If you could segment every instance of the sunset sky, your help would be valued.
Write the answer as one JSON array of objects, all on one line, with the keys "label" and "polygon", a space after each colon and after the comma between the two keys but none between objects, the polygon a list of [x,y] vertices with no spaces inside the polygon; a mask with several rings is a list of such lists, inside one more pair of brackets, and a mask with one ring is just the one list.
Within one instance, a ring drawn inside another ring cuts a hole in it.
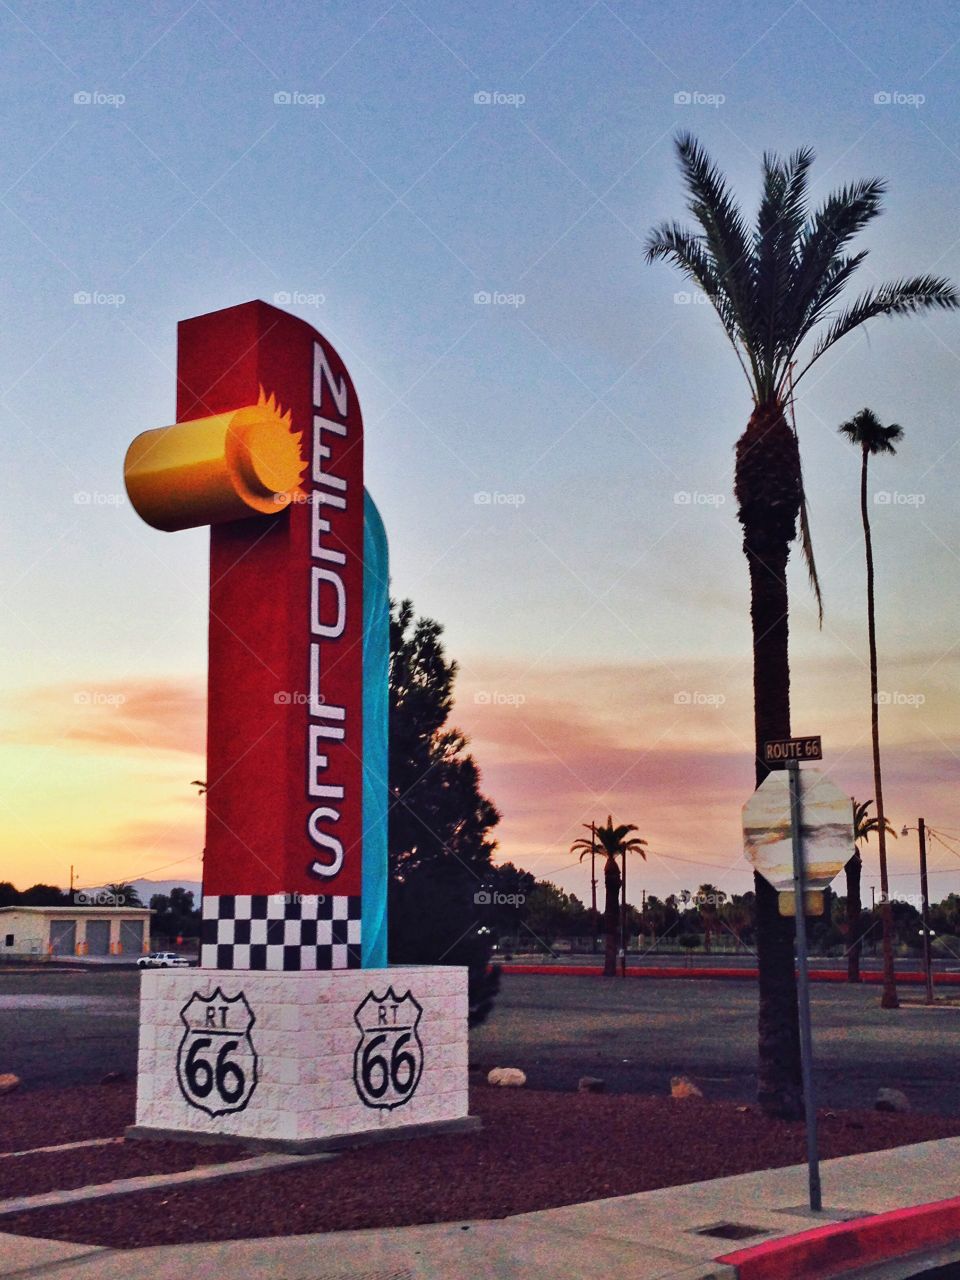
[{"label": "sunset sky", "polygon": [[[499,854],[586,896],[589,880],[567,851],[585,823],[613,815],[637,823],[652,852],[630,884],[661,895],[708,880],[731,892],[748,888],[739,812],[753,785],[748,590],[732,493],[733,446],[750,412],[747,389],[714,315],[668,267],[643,264],[643,239],[653,223],[685,214],[671,138],[689,128],[707,144],[752,214],[762,151],[815,147],[814,199],[857,177],[888,178],[887,211],[866,235],[862,284],[929,271],[960,280],[960,12],[944,0],[927,0],[904,21],[902,4],[714,1],[664,7],[613,0],[277,3],[213,0],[85,5],[14,0],[0,11],[7,71],[0,207],[6,301],[1,349],[3,502],[0,880],[88,884],[135,877],[198,879],[203,807],[189,781],[204,776],[207,533],[158,534],[140,522],[123,495],[122,459],[132,436],[174,420],[176,321],[253,298],[277,301],[318,327],[345,357],[365,410],[368,483],[391,538],[393,593],[445,624],[448,652],[461,663],[455,722],[469,732],[487,792],[502,811]],[[899,454],[872,467],[886,804],[897,830],[922,814],[949,844],[931,845],[932,896],[960,888],[958,554],[960,316],[878,321],[830,354],[802,386],[797,419],[827,616],[820,632],[802,563],[791,563],[794,731],[822,733],[827,771],[848,794],[872,796],[859,459],[835,428],[865,404],[906,430]],[[893,889],[917,892],[915,835],[892,844]]]}]

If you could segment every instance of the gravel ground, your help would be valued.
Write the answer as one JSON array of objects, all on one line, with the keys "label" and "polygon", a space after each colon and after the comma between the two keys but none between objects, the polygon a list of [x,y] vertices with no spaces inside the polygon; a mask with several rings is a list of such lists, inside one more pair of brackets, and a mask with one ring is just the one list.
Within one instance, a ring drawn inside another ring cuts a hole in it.
[{"label": "gravel ground", "polygon": [[[490,1218],[801,1162],[805,1157],[803,1125],[768,1121],[754,1108],[735,1103],[632,1095],[598,1095],[502,1090],[481,1086],[472,1091],[471,1111],[484,1119],[478,1133],[396,1142],[344,1153],[335,1160],[269,1174],[245,1176],[229,1183],[140,1193],[89,1204],[0,1218],[3,1231],[123,1248],[174,1243],[394,1226],[475,1218]],[[960,1134],[960,1117],[823,1111],[820,1152],[826,1158]],[[96,1110],[96,1090],[89,1090],[86,1105]]]},{"label": "gravel ground", "polygon": [[135,1106],[135,1086],[131,1081],[108,1085],[80,1085],[70,1088],[27,1091],[19,1089],[0,1098],[0,1152],[20,1151],[95,1138],[121,1135],[126,1125],[133,1122]]},{"label": "gravel ground", "polygon": [[94,1185],[124,1178],[189,1170],[201,1165],[215,1164],[242,1158],[247,1154],[236,1146],[159,1142],[121,1142],[114,1145],[0,1160],[0,1199]]}]

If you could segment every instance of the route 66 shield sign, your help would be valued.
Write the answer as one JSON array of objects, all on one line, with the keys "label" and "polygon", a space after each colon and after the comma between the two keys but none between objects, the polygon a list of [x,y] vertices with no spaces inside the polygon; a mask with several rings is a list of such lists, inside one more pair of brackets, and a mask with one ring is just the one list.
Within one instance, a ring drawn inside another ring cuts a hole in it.
[{"label": "route 66 shield sign", "polygon": [[182,1095],[189,1104],[213,1117],[243,1110],[248,1104],[257,1084],[258,1059],[250,1033],[256,1018],[243,992],[228,998],[219,986],[209,996],[195,992],[181,1011],[180,1017],[186,1028],[177,1055],[177,1078]]},{"label": "route 66 shield sign", "polygon": [[409,990],[399,998],[391,986],[382,997],[370,991],[356,1010],[353,1018],[362,1033],[354,1054],[354,1082],[361,1101],[368,1107],[391,1110],[408,1102],[415,1092],[423,1070],[424,1052],[418,1029],[423,1010]]}]

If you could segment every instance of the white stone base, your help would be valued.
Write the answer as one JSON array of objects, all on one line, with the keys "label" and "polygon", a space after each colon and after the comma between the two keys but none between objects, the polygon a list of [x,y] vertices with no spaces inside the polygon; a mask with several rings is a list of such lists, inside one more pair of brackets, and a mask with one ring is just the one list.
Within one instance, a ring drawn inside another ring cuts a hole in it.
[{"label": "white stone base", "polygon": [[231,1137],[268,1142],[312,1143],[352,1135],[372,1136],[405,1127],[464,1121],[468,1113],[467,969],[427,966],[366,970],[287,972],[187,969],[142,972],[136,1132],[167,1130],[198,1137]]}]

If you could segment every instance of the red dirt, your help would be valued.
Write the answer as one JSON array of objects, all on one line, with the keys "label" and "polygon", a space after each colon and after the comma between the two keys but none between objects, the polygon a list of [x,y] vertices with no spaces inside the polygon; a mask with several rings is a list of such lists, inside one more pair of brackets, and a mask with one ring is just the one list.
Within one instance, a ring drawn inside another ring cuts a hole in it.
[{"label": "red dirt", "polygon": [[[485,1127],[477,1133],[396,1142],[342,1153],[335,1159],[292,1170],[236,1178],[225,1195],[222,1184],[151,1191],[83,1205],[0,1218],[2,1231],[125,1248],[147,1245],[394,1226],[474,1218],[489,1218],[802,1162],[805,1157],[803,1126],[764,1119],[757,1108],[693,1099],[678,1101],[663,1097],[546,1093],[480,1088],[472,1090],[470,1111],[482,1117]],[[913,1113],[894,1115],[869,1112],[822,1112],[820,1143],[824,1158],[874,1150],[960,1134],[960,1118]]]},{"label": "red dirt", "polygon": [[58,1153],[0,1159],[0,1199],[99,1184],[123,1178],[188,1170],[201,1165],[214,1164],[243,1158],[247,1153],[233,1145],[227,1146],[158,1141],[149,1143],[125,1142]]},{"label": "red dirt", "polygon": [[122,1135],[126,1125],[133,1122],[135,1105],[135,1086],[131,1081],[109,1085],[80,1085],[70,1088],[13,1092],[0,1098],[0,1152],[19,1151],[95,1138]]}]

